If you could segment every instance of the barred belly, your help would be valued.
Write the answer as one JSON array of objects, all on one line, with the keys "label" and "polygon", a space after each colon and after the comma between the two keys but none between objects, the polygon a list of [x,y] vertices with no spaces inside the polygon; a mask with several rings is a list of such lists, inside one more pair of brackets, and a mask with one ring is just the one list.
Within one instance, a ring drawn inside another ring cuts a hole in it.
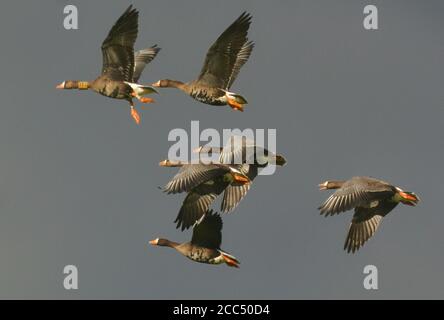
[{"label": "barred belly", "polygon": [[129,92],[131,92],[131,88],[130,87],[126,85],[122,86],[121,83],[117,84],[113,82],[106,82],[97,92],[105,96],[116,99],[127,99],[129,96]]},{"label": "barred belly", "polygon": [[219,264],[223,262],[223,259],[218,259],[220,255],[219,252],[204,248],[199,248],[191,251],[187,256],[190,259],[196,262],[211,264]]},{"label": "barred belly", "polygon": [[191,91],[190,96],[196,100],[203,103],[207,104],[220,106],[225,105],[227,104],[227,100],[225,94],[216,96],[213,95],[208,93],[208,91],[203,89],[204,90],[195,90]]}]

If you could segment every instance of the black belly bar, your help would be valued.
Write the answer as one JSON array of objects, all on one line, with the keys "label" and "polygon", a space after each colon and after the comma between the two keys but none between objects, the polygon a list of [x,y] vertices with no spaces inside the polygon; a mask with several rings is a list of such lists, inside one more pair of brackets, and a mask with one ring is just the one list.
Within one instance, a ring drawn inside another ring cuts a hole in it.
[{"label": "black belly bar", "polygon": [[206,104],[215,105],[219,106],[226,105],[226,103],[220,100],[223,97],[214,98],[210,96],[203,92],[192,92],[190,95],[190,96],[198,101]]}]

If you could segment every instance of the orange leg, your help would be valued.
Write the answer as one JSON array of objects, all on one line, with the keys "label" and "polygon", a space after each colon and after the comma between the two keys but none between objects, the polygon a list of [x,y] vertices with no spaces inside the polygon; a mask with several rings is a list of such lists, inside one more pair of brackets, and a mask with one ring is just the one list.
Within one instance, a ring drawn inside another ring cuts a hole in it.
[{"label": "orange leg", "polygon": [[139,114],[135,108],[133,107],[135,106],[131,106],[131,115],[137,125],[139,125],[140,124],[141,118]]},{"label": "orange leg", "polygon": [[243,112],[243,105],[237,102],[233,99],[227,98],[227,102],[229,106],[235,110],[237,110]]},{"label": "orange leg", "polygon": [[140,102],[145,103],[153,103],[156,101],[152,98],[142,97],[138,96],[133,90],[130,95],[135,98],[139,100]]}]

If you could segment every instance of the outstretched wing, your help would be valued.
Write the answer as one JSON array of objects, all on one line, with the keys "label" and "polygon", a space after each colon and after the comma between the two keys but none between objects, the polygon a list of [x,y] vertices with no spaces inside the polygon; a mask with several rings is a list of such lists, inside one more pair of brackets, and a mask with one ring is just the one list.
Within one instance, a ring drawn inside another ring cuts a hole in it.
[{"label": "outstretched wing", "polygon": [[343,186],[334,193],[318,208],[321,214],[325,214],[325,216],[332,215],[347,211],[365,204],[369,205],[373,201],[384,200],[394,195],[393,187],[380,181],[374,180],[364,179],[357,177],[345,182]]},{"label": "outstretched wing", "polygon": [[[256,145],[255,141],[250,139],[245,136],[232,135],[220,153],[219,162],[227,164],[240,164],[245,163],[252,164],[263,167],[267,165],[273,158],[274,154],[265,148],[259,145]],[[280,156],[283,162],[286,160],[281,156]]]},{"label": "outstretched wing", "polygon": [[193,232],[191,243],[205,248],[218,249],[220,248],[222,238],[222,234],[221,232],[223,224],[222,220],[219,214],[215,213],[214,214],[212,210],[208,210],[205,214],[201,222],[194,227]]},{"label": "outstretched wing", "polygon": [[[226,188],[224,194],[223,199],[221,205],[221,211],[225,213],[229,212],[235,209],[242,199],[245,197],[251,186],[251,183],[243,184],[239,184],[234,182]],[[239,170],[243,173],[252,181],[254,180],[258,173],[258,168],[253,165],[244,164],[239,166]]]},{"label": "outstretched wing", "polygon": [[211,181],[208,183],[203,183],[190,191],[186,197],[174,222],[177,223],[176,228],[181,228],[182,231],[192,226],[199,221],[214,201],[225,189],[230,182],[220,179],[216,181]]},{"label": "outstretched wing", "polygon": [[396,207],[398,203],[386,200],[384,201],[380,201],[377,206],[370,208],[357,207],[356,209],[345,241],[344,248],[348,253],[352,252],[353,253],[363,246],[365,242],[369,240],[375,233],[383,217],[385,216]]},{"label": "outstretched wing", "polygon": [[203,164],[187,164],[182,166],[178,173],[174,176],[170,182],[169,181],[163,190],[169,194],[185,192],[189,191],[201,184],[209,180],[213,179],[226,173],[229,171],[229,167],[210,164],[207,165]]},{"label": "outstretched wing", "polygon": [[147,64],[151,62],[156,56],[160,50],[160,48],[155,45],[149,48],[140,50],[135,53],[135,63],[134,67],[133,80],[132,82],[137,83],[143,71]]},{"label": "outstretched wing", "polygon": [[248,30],[251,23],[252,16],[245,12],[224,31],[210,48],[207,53],[203,67],[199,76],[198,81],[211,87],[215,87],[224,89],[228,89],[233,82],[241,67],[248,59],[254,46],[253,42],[248,42]]},{"label": "outstretched wing", "polygon": [[132,81],[134,72],[134,45],[138,32],[138,11],[129,6],[127,10],[123,13],[111,29],[108,35],[102,44],[102,51],[103,61],[102,74],[113,80],[120,81]]},{"label": "outstretched wing", "polygon": [[251,54],[254,47],[254,43],[252,41],[248,41],[248,42],[244,44],[238,54],[237,53],[236,61],[232,70],[232,72],[229,78],[225,89],[229,90],[236,79],[239,73],[241,68],[248,60]]}]

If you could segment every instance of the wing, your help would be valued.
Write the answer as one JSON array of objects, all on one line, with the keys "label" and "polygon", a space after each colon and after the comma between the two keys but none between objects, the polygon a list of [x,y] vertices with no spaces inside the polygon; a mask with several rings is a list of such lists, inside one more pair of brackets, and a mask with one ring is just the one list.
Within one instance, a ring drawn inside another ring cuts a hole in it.
[{"label": "wing", "polygon": [[355,213],[351,222],[345,243],[344,248],[348,253],[352,252],[353,253],[363,246],[365,242],[369,240],[375,233],[383,217],[385,216],[396,207],[398,203],[387,201],[380,201],[377,206],[370,208],[365,208],[359,207],[355,209]]},{"label": "wing", "polygon": [[215,153],[220,153],[219,162],[223,164],[240,164],[245,163],[249,160],[254,159],[255,150],[256,146],[254,141],[249,139],[245,136],[237,135],[232,135],[228,140],[224,147],[206,146],[201,146],[194,151],[211,157]]},{"label": "wing", "polygon": [[[243,12],[239,18],[224,31],[210,48],[207,53],[203,67],[199,76],[198,81],[212,87],[224,89],[228,89],[230,85],[234,80],[239,71],[240,67],[245,63],[249,56],[254,45],[248,41],[248,31],[252,18],[250,14]],[[239,70],[235,71],[236,67]]]},{"label": "wing", "polygon": [[[225,190],[221,206],[221,211],[225,213],[232,211],[240,202],[245,196],[250,189],[251,183],[241,185],[239,184],[233,183],[228,186]],[[244,164],[239,168],[242,173],[244,173],[252,182],[258,173],[258,168],[255,166]]]},{"label": "wing", "polygon": [[241,68],[248,60],[251,54],[254,47],[254,44],[251,40],[243,45],[236,58],[236,61],[232,70],[232,72],[228,80],[228,82],[225,89],[229,90],[236,79],[239,73]]},{"label": "wing", "polygon": [[223,148],[220,154],[219,160],[221,163],[230,164],[255,163],[255,158],[256,148],[258,151],[260,147],[256,147],[255,143],[255,142],[251,140],[244,136],[231,136],[227,143]]},{"label": "wing", "polygon": [[135,53],[135,57],[134,59],[135,61],[133,77],[133,81],[131,82],[137,83],[143,71],[147,64],[151,62],[156,56],[160,50],[160,48],[155,45],[149,48],[140,50]]},{"label": "wing", "polygon": [[218,181],[210,183],[203,183],[189,192],[184,201],[177,217],[174,222],[177,223],[176,228],[181,228],[182,231],[192,226],[199,221],[217,197],[222,193],[229,183],[219,179]]},{"label": "wing", "polygon": [[164,191],[170,194],[185,192],[188,192],[199,185],[207,181],[211,180],[228,172],[229,171],[228,167],[225,167],[211,164],[207,165],[203,164],[189,164],[182,166],[180,170],[164,188]]},{"label": "wing", "polygon": [[212,212],[212,210],[207,211],[201,222],[194,227],[193,232],[191,243],[202,247],[214,249],[219,249],[221,244],[222,236],[221,232],[223,224],[222,220],[219,214]]},{"label": "wing", "polygon": [[359,178],[355,178],[348,181],[334,193],[318,208],[321,214],[325,214],[325,216],[332,215],[347,211],[359,206],[371,205],[371,202],[377,200],[384,200],[394,195],[393,187],[387,184],[381,182],[369,184],[367,180],[365,184]]},{"label": "wing", "polygon": [[127,81],[131,82],[133,78],[134,68],[134,44],[137,37],[138,29],[138,11],[129,6],[127,10],[124,12],[111,29],[108,35],[102,44],[102,50],[103,62],[102,75],[104,75],[115,81]]},{"label": "wing", "polygon": [[223,149],[223,147],[210,146],[204,145],[206,146],[200,146],[196,149],[192,151],[200,154],[200,156],[202,155],[210,157],[214,156],[213,155],[213,153],[221,153]]}]

